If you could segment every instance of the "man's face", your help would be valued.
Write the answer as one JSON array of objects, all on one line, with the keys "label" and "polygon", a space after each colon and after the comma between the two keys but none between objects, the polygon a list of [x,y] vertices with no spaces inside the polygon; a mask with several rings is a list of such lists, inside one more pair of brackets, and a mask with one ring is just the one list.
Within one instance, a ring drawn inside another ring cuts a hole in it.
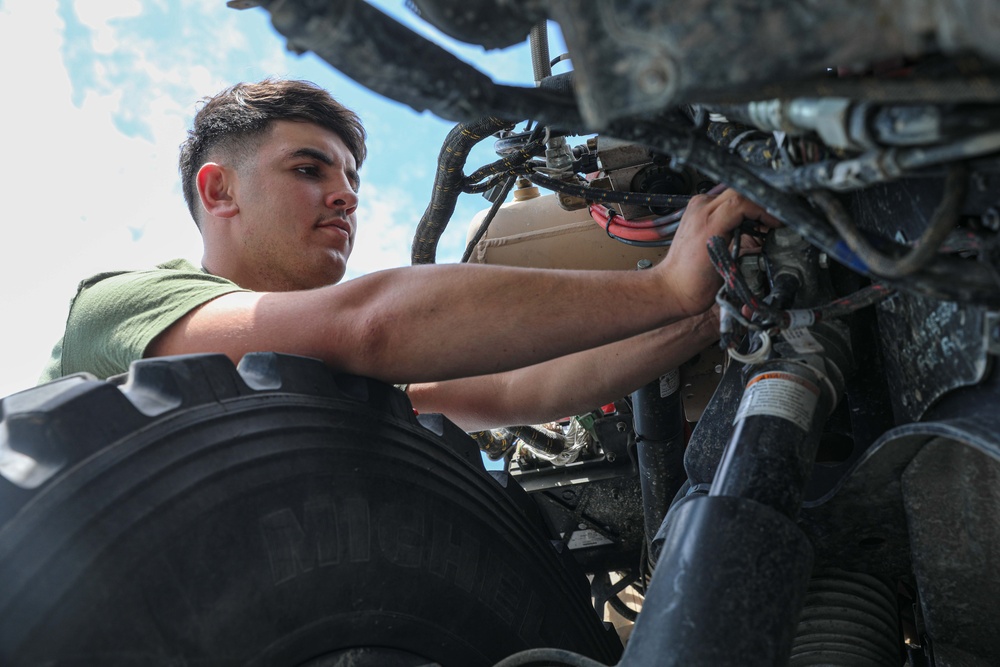
[{"label": "man's face", "polygon": [[262,141],[257,152],[238,168],[234,196],[239,212],[233,252],[237,253],[243,274],[251,278],[240,282],[246,287],[260,291],[280,291],[315,288],[335,283],[343,277],[355,238],[358,179],[354,157],[338,135],[312,123],[278,120]]}]

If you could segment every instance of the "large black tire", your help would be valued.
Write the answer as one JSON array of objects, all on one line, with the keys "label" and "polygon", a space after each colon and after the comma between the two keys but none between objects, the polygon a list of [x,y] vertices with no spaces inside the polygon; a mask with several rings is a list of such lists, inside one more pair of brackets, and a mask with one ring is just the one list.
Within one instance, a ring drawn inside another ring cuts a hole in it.
[{"label": "large black tire", "polygon": [[379,382],[332,373],[314,359],[260,353],[246,357],[237,370],[224,356],[202,355],[145,360],[134,364],[126,382],[104,382],[78,375],[8,397],[0,405],[0,666],[54,665],[320,665],[349,656],[358,665],[488,666],[517,651],[538,646],[562,647],[611,663],[619,657],[620,645],[590,607],[585,577],[549,543],[527,495],[512,482],[505,488],[483,468],[478,449],[466,435],[440,416],[415,418],[404,393]]}]

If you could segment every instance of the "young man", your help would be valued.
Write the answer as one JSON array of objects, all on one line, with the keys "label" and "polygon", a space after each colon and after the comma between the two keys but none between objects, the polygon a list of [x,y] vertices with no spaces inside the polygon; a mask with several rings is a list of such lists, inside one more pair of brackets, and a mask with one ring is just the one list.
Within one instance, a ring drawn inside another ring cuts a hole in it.
[{"label": "young man", "polygon": [[[357,232],[358,170],[365,157],[365,132],[358,118],[315,85],[299,81],[269,80],[232,87],[205,101],[181,150],[180,167],[185,199],[205,241],[202,269],[175,260],[155,270],[98,275],[83,282],[72,306],[67,328],[42,381],[84,370],[103,378],[126,371],[131,361],[143,357],[219,351],[237,362],[247,352],[267,350],[317,357],[334,369],[408,385],[415,409],[444,413],[468,431],[519,423],[536,423],[583,412],[618,398],[683,362],[717,338],[716,319],[710,311],[720,280],[708,261],[706,242],[714,234],[726,236],[745,218],[774,222],[762,209],[732,192],[692,199],[666,260],[647,271],[568,271],[475,265],[429,265],[386,270],[341,283]],[[580,308],[594,293],[616,294],[596,309]]]}]

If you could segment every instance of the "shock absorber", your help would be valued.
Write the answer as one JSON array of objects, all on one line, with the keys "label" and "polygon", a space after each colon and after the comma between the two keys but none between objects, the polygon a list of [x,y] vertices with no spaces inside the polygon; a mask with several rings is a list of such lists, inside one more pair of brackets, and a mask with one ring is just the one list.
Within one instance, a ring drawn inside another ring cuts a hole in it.
[{"label": "shock absorber", "polygon": [[[619,665],[770,667],[787,664],[812,569],[812,546],[795,523],[826,419],[838,401],[851,360],[848,330],[837,323],[823,322],[785,335],[774,344],[768,357],[744,368],[745,387],[726,448],[708,494],[692,498],[673,509],[656,538],[664,543],[642,610]],[[812,286],[818,283],[810,267],[802,267],[800,284]]]}]

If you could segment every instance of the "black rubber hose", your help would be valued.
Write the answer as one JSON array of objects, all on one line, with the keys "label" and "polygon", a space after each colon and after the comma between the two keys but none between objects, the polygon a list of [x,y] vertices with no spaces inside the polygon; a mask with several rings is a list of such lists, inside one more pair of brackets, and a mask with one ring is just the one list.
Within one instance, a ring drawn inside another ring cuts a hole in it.
[{"label": "black rubber hose", "polygon": [[461,259],[461,263],[467,263],[471,257],[472,253],[476,246],[485,234],[496,215],[500,207],[505,201],[516,181],[516,176],[509,176],[498,194],[476,232],[468,242]]},{"label": "black rubber hose", "polygon": [[945,182],[944,193],[938,206],[934,211],[924,233],[905,255],[898,257],[887,256],[871,245],[854,224],[846,209],[833,193],[826,191],[817,191],[810,193],[814,202],[819,206],[853,252],[860,257],[876,273],[885,278],[902,278],[912,274],[928,264],[933,259],[946,236],[956,226],[967,191],[967,169],[957,164],[950,167]]},{"label": "black rubber hose", "polygon": [[469,123],[459,123],[448,133],[439,154],[431,199],[415,231],[411,249],[411,264],[434,264],[436,257],[436,250],[442,234],[454,211],[456,203],[465,182],[463,169],[471,148],[488,136],[505,129],[510,129],[514,124],[491,115]]}]

